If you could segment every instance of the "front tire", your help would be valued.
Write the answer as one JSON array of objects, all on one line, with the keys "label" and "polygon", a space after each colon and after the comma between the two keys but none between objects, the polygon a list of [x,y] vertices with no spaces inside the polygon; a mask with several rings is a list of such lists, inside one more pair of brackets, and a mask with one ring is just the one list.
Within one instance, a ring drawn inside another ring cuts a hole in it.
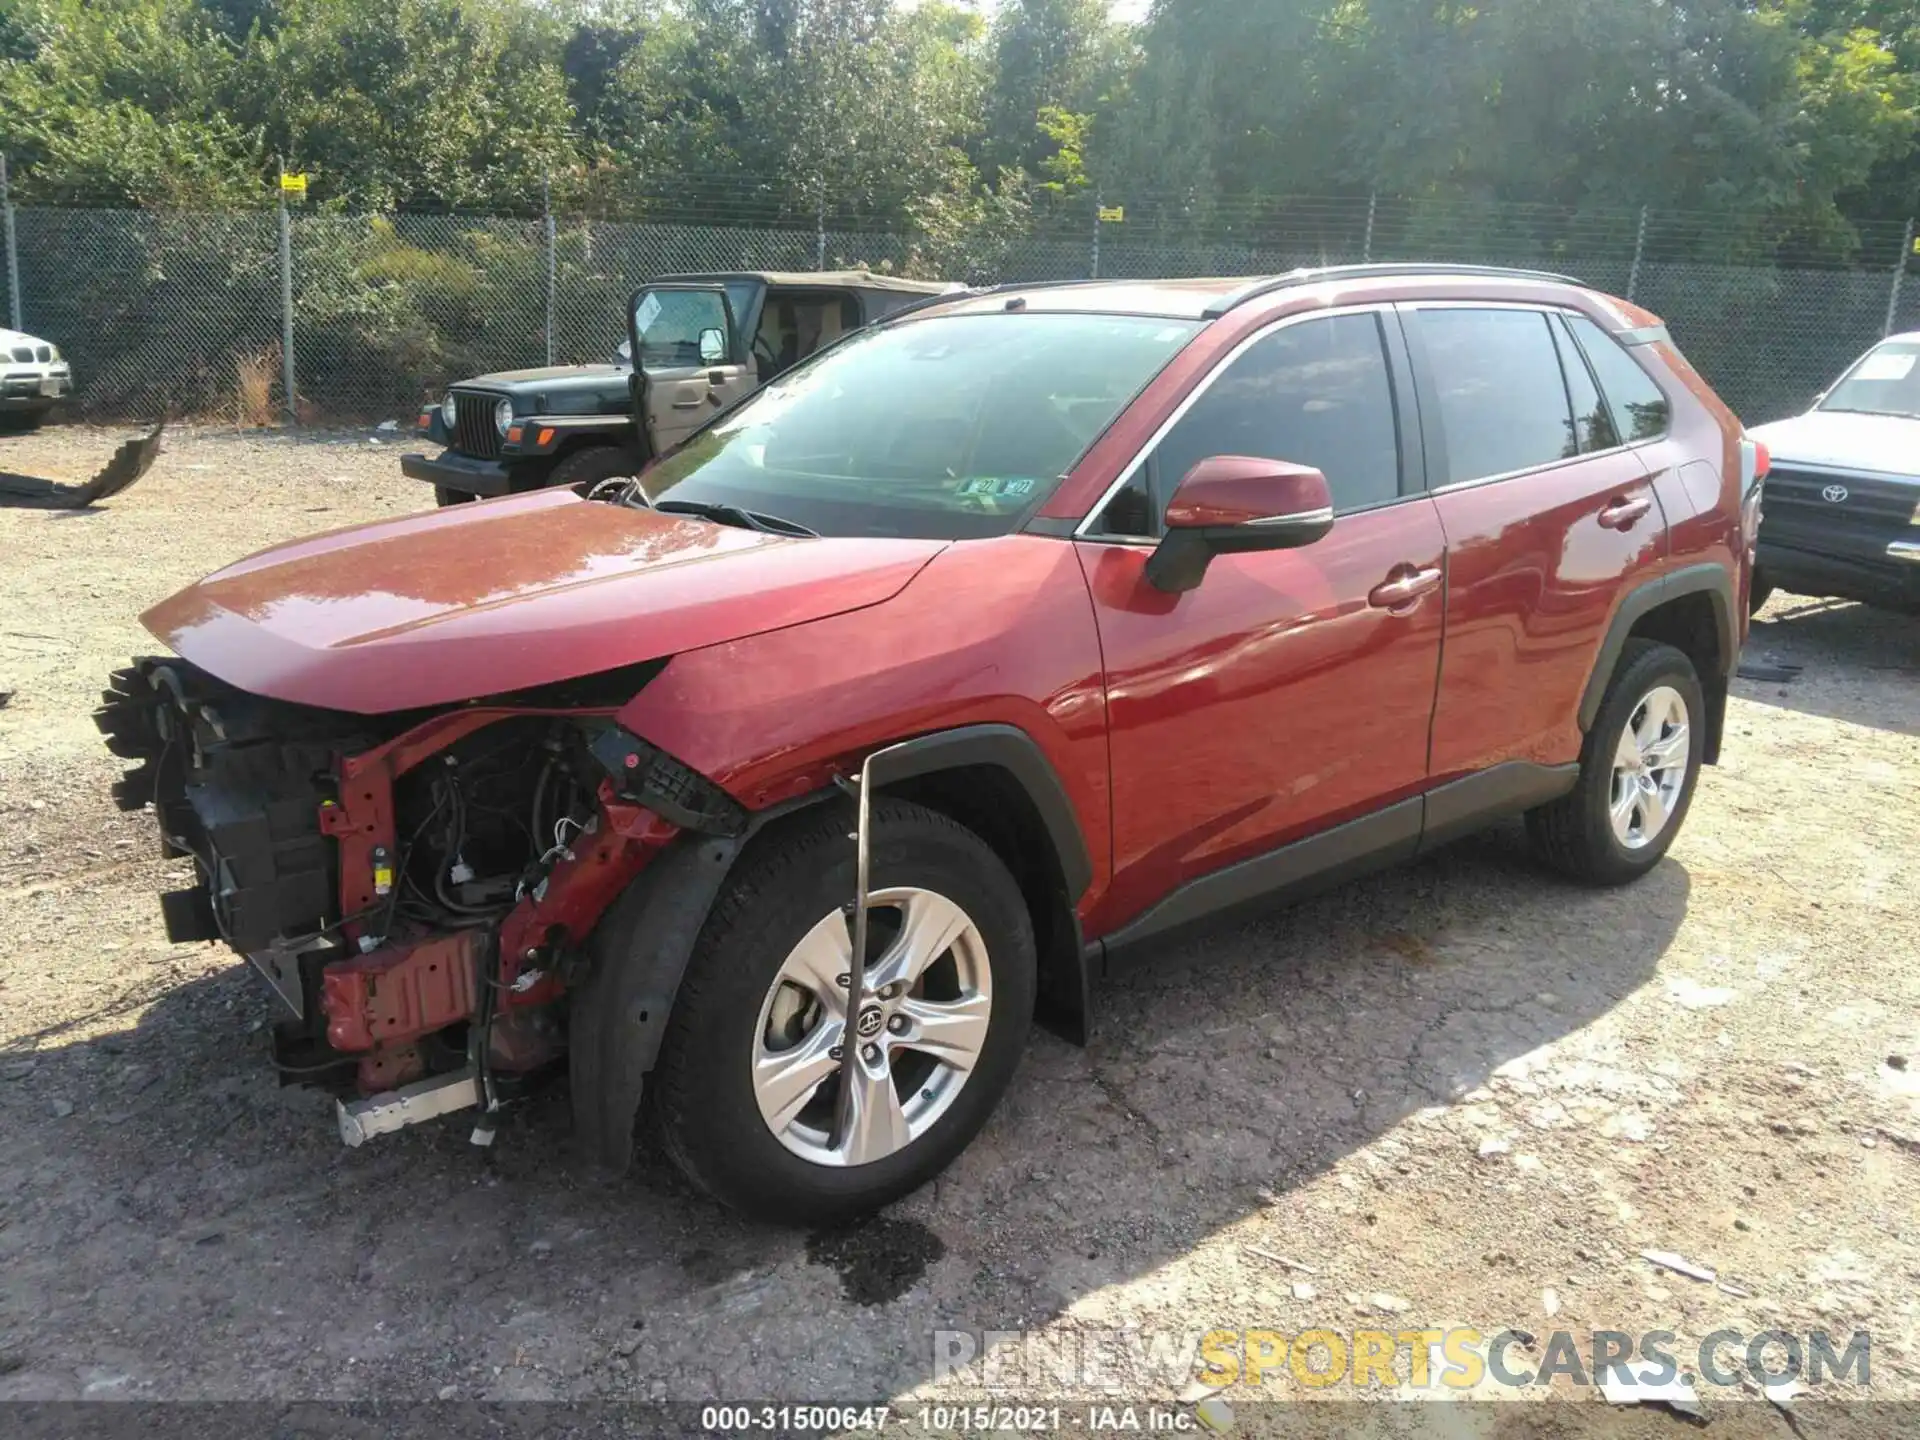
[{"label": "front tire", "polygon": [[[718,1200],[763,1219],[810,1225],[840,1223],[867,1213],[922,1185],[952,1162],[984,1124],[1007,1086],[1022,1052],[1035,1001],[1035,941],[1021,891],[997,855],[979,837],[938,812],[884,798],[873,805],[866,994],[850,1007],[843,987],[856,871],[849,819],[840,805],[750,854],[718,898],[689,962],[646,1096],[649,1126],[686,1176]],[[846,1116],[838,1110],[842,1068],[855,1085]]]},{"label": "front tire", "polygon": [[472,502],[477,498],[474,494],[435,484],[434,489],[436,505],[441,508]]},{"label": "front tire", "polygon": [[1695,789],[1704,740],[1705,707],[1698,675],[1687,655],[1671,645],[1636,638],[1628,641],[1582,749],[1579,782],[1569,794],[1527,813],[1528,830],[1545,861],[1564,874],[1588,884],[1623,884],[1651,870],[1667,852],[1685,819]]},{"label": "front tire", "polygon": [[615,446],[592,446],[570,453],[557,463],[537,488],[554,488],[584,485],[590,486],[603,480],[638,474],[639,465],[634,455],[624,448]]},{"label": "front tire", "polygon": [[1755,566],[1750,579],[1749,608],[1749,617],[1757,615],[1773,592],[1775,587],[1762,570]]}]

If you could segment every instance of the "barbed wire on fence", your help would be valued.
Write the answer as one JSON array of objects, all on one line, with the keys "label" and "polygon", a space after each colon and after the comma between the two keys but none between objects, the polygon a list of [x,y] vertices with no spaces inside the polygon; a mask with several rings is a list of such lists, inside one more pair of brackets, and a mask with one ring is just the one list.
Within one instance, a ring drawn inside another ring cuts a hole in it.
[{"label": "barbed wire on fence", "polygon": [[142,418],[163,410],[257,423],[277,410],[313,420],[400,417],[462,377],[503,369],[608,360],[623,333],[626,296],[652,275],[749,269],[865,268],[968,283],[1274,273],[1311,265],[1400,260],[1493,263],[1559,270],[1660,313],[1690,358],[1741,414],[1754,422],[1793,412],[1886,330],[1920,325],[1920,283],[1897,284],[1911,257],[1912,229],[1870,224],[1804,235],[1775,220],[1631,209],[1590,209],[1382,196],[1238,198],[1029,194],[1019,204],[911,228],[828,212],[796,217],[769,193],[714,182],[637,206],[642,218],[292,212],[284,270],[273,209],[206,214],[16,206],[6,202],[0,312],[61,344],[73,360],[82,411],[95,418]]}]

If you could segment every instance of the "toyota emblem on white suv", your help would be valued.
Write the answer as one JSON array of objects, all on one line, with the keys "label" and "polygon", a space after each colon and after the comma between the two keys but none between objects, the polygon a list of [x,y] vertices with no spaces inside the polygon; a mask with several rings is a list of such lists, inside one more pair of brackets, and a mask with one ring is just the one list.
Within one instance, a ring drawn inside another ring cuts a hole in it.
[{"label": "toyota emblem on white suv", "polygon": [[1824,499],[1832,503],[1842,503],[1847,499],[1849,492],[1845,486],[1837,484],[1831,484],[1823,488],[1822,493]]}]

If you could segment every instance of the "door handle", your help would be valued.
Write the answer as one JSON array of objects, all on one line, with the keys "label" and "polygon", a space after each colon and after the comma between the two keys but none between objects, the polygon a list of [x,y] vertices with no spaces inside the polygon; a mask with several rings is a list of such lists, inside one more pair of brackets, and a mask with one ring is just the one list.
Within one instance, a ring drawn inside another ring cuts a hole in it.
[{"label": "door handle", "polygon": [[1372,606],[1394,610],[1404,609],[1441,585],[1444,572],[1438,567],[1420,569],[1409,566],[1397,567],[1393,577],[1374,587],[1367,598]]},{"label": "door handle", "polygon": [[676,400],[671,403],[673,409],[678,410],[698,409],[702,402],[699,397],[681,400]]},{"label": "door handle", "polygon": [[1652,508],[1652,498],[1645,494],[1631,497],[1617,497],[1602,509],[1597,518],[1600,525],[1607,528],[1625,530],[1630,528]]}]

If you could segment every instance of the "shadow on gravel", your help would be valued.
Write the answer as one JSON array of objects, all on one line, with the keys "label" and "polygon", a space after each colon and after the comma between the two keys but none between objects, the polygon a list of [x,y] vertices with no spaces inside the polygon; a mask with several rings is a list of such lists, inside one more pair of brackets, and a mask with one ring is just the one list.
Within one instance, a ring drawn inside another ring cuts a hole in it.
[{"label": "shadow on gravel", "polygon": [[1920,735],[1920,703],[1890,703],[1882,686],[1911,686],[1920,679],[1920,617],[1878,610],[1851,601],[1794,598],[1774,604],[1752,626],[1743,659],[1798,669],[1789,680],[1736,681],[1735,693],[1757,703],[1910,735]]},{"label": "shadow on gravel", "polygon": [[[1164,962],[1096,995],[1095,1041],[1083,1052],[1036,1032],[1023,1069],[990,1127],[946,1175],[869,1227],[824,1238],[746,1224],[692,1195],[652,1153],[622,1182],[588,1180],[571,1161],[565,1092],[543,1094],[512,1115],[491,1151],[471,1148],[460,1116],[343,1151],[323,1096],[275,1087],[265,1054],[264,1003],[243,966],[162,992],[134,1028],[77,1041],[53,1034],[0,1055],[0,1114],[10,1139],[0,1179],[0,1398],[282,1396],[428,1398],[452,1386],[462,1398],[885,1399],[933,1376],[934,1331],[1031,1328],[1109,1286],[1157,1271],[1423,1109],[1455,1103],[1506,1063],[1581,1028],[1645,983],[1688,908],[1688,872],[1672,859],[1623,891],[1580,890],[1544,876],[1509,829],[1166,954]],[[1337,1225],[1365,1226],[1369,1204],[1446,1193],[1472,1140],[1427,1131]],[[1276,1233],[1264,1243],[1312,1263],[1313,1236]]]}]

